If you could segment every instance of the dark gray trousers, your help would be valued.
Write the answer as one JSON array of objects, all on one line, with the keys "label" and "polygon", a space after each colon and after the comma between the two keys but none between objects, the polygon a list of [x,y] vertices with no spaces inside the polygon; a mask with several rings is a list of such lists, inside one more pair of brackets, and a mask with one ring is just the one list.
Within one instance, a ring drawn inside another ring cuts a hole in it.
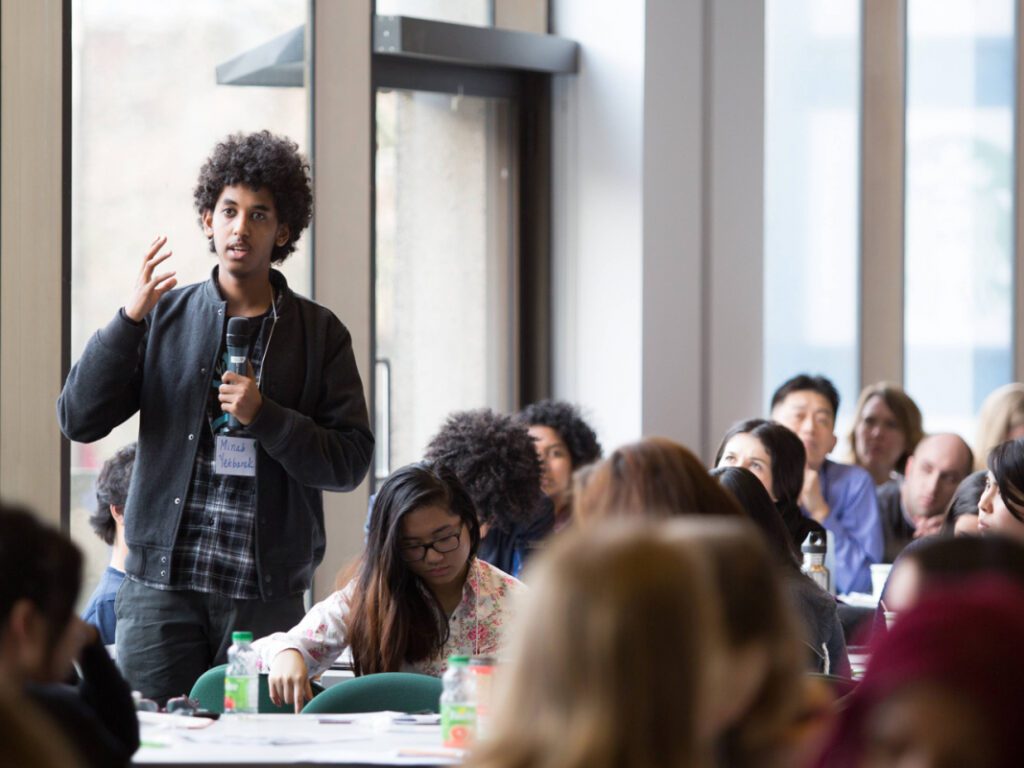
[{"label": "dark gray trousers", "polygon": [[168,698],[189,693],[196,679],[209,668],[225,663],[232,631],[251,631],[256,638],[294,627],[304,615],[302,594],[272,601],[232,599],[218,595],[185,590],[173,591],[156,589],[126,578],[119,589],[115,602],[117,619],[116,640],[118,666],[132,688],[163,705]]}]

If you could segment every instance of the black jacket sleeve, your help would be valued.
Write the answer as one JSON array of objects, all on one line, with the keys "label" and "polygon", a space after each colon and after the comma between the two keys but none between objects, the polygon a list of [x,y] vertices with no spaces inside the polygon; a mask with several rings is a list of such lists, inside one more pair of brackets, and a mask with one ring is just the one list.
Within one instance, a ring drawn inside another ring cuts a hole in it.
[{"label": "black jacket sleeve", "polygon": [[77,686],[57,684],[27,686],[27,693],[61,730],[88,766],[99,768],[112,768],[129,765],[131,757],[140,745],[139,727],[130,688],[107,653],[106,649],[98,640],[84,648],[80,662],[82,679]]}]

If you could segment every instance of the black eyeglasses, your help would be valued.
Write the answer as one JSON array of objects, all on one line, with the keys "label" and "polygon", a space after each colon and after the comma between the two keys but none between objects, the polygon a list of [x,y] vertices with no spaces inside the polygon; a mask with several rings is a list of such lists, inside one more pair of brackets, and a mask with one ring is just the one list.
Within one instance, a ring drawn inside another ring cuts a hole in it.
[{"label": "black eyeglasses", "polygon": [[426,544],[419,545],[403,546],[399,548],[399,554],[402,561],[408,563],[419,562],[425,558],[428,550],[432,549],[441,554],[445,554],[458,548],[460,541],[461,529],[454,534],[440,538]]}]

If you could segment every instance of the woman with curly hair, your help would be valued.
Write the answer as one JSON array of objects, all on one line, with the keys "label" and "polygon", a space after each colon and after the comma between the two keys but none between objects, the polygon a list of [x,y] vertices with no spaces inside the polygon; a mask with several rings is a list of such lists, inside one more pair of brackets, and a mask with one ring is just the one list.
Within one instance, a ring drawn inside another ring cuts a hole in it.
[{"label": "woman with curly hair", "polygon": [[497,655],[502,649],[511,597],[521,586],[519,582],[476,557],[481,531],[472,501],[450,469],[439,465],[413,464],[394,472],[383,485],[375,500],[366,544],[355,579],[317,605],[290,631],[273,634],[255,642],[261,669],[269,671],[269,689],[273,702],[293,704],[297,713],[312,695],[309,679],[323,673],[345,649],[350,647],[356,675],[408,670],[440,677],[451,654]]},{"label": "woman with curly hair", "polygon": [[308,163],[292,140],[265,132],[229,135],[217,144],[201,168],[193,197],[202,231],[216,257],[208,280],[177,288],[166,236],[156,237],[140,261],[138,278],[123,307],[92,337],[68,377],[57,405],[61,429],[69,439],[93,443],[138,412],[140,416],[136,463],[125,507],[126,578],[117,595],[117,638],[119,662],[133,689],[161,702],[188,689],[204,671],[225,661],[233,629],[240,626],[264,634],[290,627],[303,615],[303,596],[326,549],[322,491],[351,491],[363,480],[372,458],[374,442],[350,333],[332,311],[292,291],[282,273],[272,267],[287,259],[311,218],[312,188]]},{"label": "woman with curly hair", "polygon": [[451,469],[466,489],[477,510],[481,525],[480,558],[517,577],[531,550],[553,529],[552,506],[541,491],[541,467],[533,441],[525,426],[487,408],[458,412],[450,415],[441,429],[427,446],[425,458]]},{"label": "woman with curly hair", "polygon": [[566,526],[571,518],[571,489],[572,473],[579,468],[591,464],[601,458],[601,446],[594,431],[583,419],[577,407],[567,402],[551,400],[545,400],[529,405],[516,415],[516,421],[527,425],[529,434],[535,441],[537,452],[542,464],[542,490],[554,505],[556,531]]}]

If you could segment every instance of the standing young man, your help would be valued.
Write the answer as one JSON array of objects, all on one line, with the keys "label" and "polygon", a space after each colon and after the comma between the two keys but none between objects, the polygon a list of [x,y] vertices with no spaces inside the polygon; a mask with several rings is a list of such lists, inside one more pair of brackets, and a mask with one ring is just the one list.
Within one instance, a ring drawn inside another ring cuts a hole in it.
[{"label": "standing young man", "polygon": [[[311,217],[312,197],[308,168],[293,142],[265,132],[231,136],[217,145],[201,170],[194,197],[201,225],[218,260],[209,280],[175,290],[175,273],[160,266],[171,256],[160,236],[146,253],[133,293],[109,324],[93,335],[68,377],[57,405],[61,429],[71,440],[95,441],[139,410],[140,418],[137,457],[126,509],[127,577],[117,597],[118,660],[134,688],[159,701],[188,691],[201,672],[224,661],[233,629],[252,630],[256,637],[292,627],[303,615],[302,595],[325,551],[322,490],[349,491],[361,482],[369,466],[374,444],[349,332],[330,311],[291,291],[282,274],[271,267],[287,258]],[[248,376],[229,371],[226,340],[228,318],[247,318]]]}]

